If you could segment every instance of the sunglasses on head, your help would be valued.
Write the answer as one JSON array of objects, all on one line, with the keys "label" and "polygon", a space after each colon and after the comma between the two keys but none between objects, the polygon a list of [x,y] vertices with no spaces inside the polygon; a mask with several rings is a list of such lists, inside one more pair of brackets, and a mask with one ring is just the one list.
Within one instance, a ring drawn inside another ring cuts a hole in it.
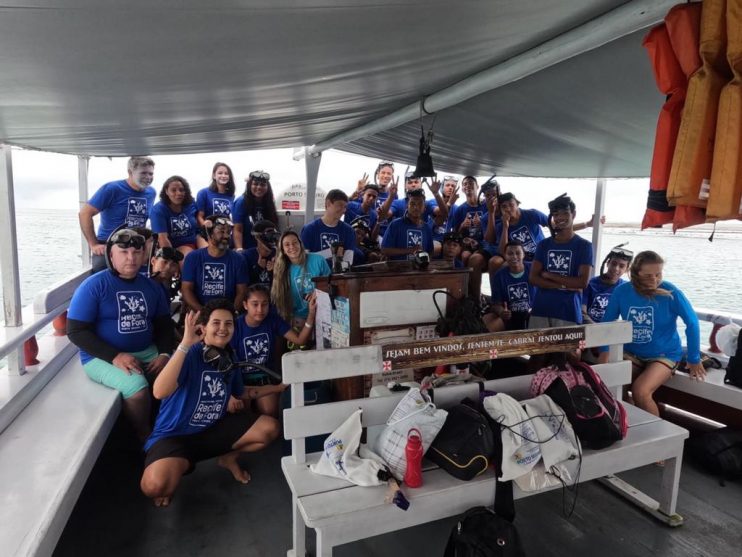
[{"label": "sunglasses on head", "polygon": [[443,179],[444,184],[446,182],[453,181],[454,183],[458,183],[458,179],[456,177],[452,176],[444,176]]},{"label": "sunglasses on head", "polygon": [[124,249],[132,247],[136,249],[142,249],[146,243],[146,239],[141,235],[128,230],[115,232],[111,239],[111,243],[116,245],[120,248]]},{"label": "sunglasses on head", "polygon": [[226,226],[233,227],[233,222],[229,219],[225,217],[220,217],[213,219],[213,222],[214,226],[222,225]]},{"label": "sunglasses on head", "polygon": [[394,163],[390,161],[380,161],[378,165],[379,168],[381,168],[385,166],[388,166],[392,168],[393,170],[394,166]]},{"label": "sunglasses on head", "polygon": [[270,174],[261,170],[257,171],[254,171],[249,174],[249,178],[253,180],[264,181],[266,181],[270,180]]}]

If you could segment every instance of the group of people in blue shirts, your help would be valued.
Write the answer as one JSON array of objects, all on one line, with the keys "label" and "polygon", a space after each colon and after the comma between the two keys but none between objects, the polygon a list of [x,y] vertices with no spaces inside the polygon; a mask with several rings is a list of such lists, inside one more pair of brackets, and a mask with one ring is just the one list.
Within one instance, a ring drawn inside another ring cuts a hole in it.
[{"label": "group of people in blue shirts", "polygon": [[[365,174],[352,196],[336,188],[326,193],[324,214],[298,231],[280,231],[269,173],[261,171],[249,173],[244,192],[236,199],[233,172],[224,162],[213,166],[211,183],[194,197],[186,179],[176,175],[165,180],[155,204],[154,161],[147,157],[130,157],[127,179],[104,184],[80,210],[80,226],[93,254],[93,274],[75,291],[68,313],[68,336],[79,347],[83,368],[91,379],[122,393],[124,411],[147,451],[141,490],[159,506],[167,506],[181,478],[200,460],[214,457],[242,483],[249,481],[249,473],[238,464],[239,453],[259,451],[279,435],[279,397],[285,387],[270,379],[284,341],[300,347],[311,342],[317,307],[314,278],[383,259],[411,259],[423,251],[449,262],[452,267],[469,267],[478,282],[487,271],[492,294],[483,320],[491,331],[562,326],[622,318],[634,323],[634,341],[625,348],[638,370],[633,396],[639,405],[657,414],[651,395],[673,372],[682,355],[674,320],[679,316],[687,323],[689,369],[694,377],[704,378],[700,363],[698,323],[688,301],[676,287],[662,280],[662,260],[656,253],[644,251],[635,258],[625,248],[614,248],[603,263],[600,275],[590,280],[593,256],[591,243],[575,234],[576,206],[566,194],[550,202],[548,215],[534,209],[522,209],[513,193],[501,193],[497,182],[489,179],[480,189],[474,176],[465,176],[460,185],[466,199],[458,205],[458,180],[450,176],[427,184],[432,197],[427,200],[420,177],[407,173],[403,198],[398,196],[393,163],[381,161],[371,184]],[[177,331],[170,313],[173,284],[178,278],[184,311]],[[153,427],[150,418],[153,400],[162,401]],[[96,234],[93,216],[101,215]],[[621,279],[628,270],[631,281]]]}]

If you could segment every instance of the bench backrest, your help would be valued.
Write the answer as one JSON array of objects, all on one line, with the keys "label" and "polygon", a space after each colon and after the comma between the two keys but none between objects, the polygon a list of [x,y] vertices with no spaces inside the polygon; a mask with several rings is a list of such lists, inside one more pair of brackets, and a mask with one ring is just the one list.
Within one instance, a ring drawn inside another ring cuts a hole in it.
[{"label": "bench backrest", "polygon": [[[384,397],[366,398],[304,406],[304,382],[352,377],[381,372],[384,366],[382,345],[366,345],[357,347],[289,353],[283,356],[283,374],[284,382],[292,385],[291,408],[284,410],[284,437],[292,441],[292,455],[297,462],[305,462],[304,445],[301,440],[312,435],[332,433],[355,409],[363,408],[362,423],[364,427],[384,424],[404,393]],[[631,367],[629,362],[621,361],[620,345],[631,340],[631,324],[626,322],[585,325],[584,347],[612,345],[611,356],[610,363],[594,366],[608,387],[615,391],[631,381]],[[485,389],[508,393],[518,399],[528,398],[531,375],[491,380],[485,383]],[[478,397],[478,386],[474,384],[448,386],[435,391],[435,402],[438,407],[446,408],[459,403],[464,397]],[[529,349],[531,353],[544,353],[553,351],[553,346],[545,345]],[[496,338],[501,335],[505,338],[508,334],[493,333],[474,336],[484,339]],[[414,343],[418,346],[427,344],[433,345],[434,340]],[[441,358],[440,363],[447,363],[446,358]]]}]

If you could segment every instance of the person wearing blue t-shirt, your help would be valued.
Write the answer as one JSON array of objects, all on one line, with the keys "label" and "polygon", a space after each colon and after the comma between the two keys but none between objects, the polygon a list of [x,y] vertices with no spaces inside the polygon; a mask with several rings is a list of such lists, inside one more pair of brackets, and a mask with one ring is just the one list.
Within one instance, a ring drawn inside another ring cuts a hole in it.
[{"label": "person wearing blue t-shirt", "polygon": [[[458,180],[453,176],[444,176],[442,183],[440,194],[445,205],[446,217],[441,223],[437,217],[443,213],[442,207],[436,202],[433,208],[433,240],[437,250],[438,244],[443,245],[443,238],[448,228],[448,217],[458,198]],[[425,204],[433,204],[435,200],[428,200]]]},{"label": "person wearing blue t-shirt", "polygon": [[269,289],[271,288],[273,279],[273,267],[275,262],[276,252],[276,248],[280,234],[275,226],[272,222],[265,220],[255,222],[251,233],[254,238],[256,245],[241,252],[246,262],[249,276],[248,285],[262,284]]},{"label": "person wearing blue t-shirt", "polygon": [[362,215],[353,220],[350,224],[356,236],[356,247],[354,250],[354,266],[363,265],[382,261],[383,257],[379,243],[376,236],[372,234],[372,230],[369,228],[368,223]]},{"label": "person wearing blue t-shirt", "polygon": [[261,170],[256,170],[251,172],[246,180],[245,192],[234,201],[233,215],[234,229],[233,233],[235,249],[246,249],[257,246],[252,228],[257,223],[261,221],[269,221],[278,229],[278,216],[269,173]]},{"label": "person wearing blue t-shirt", "polygon": [[491,305],[487,314],[482,317],[489,331],[496,332],[506,330],[520,330],[529,328],[529,318],[532,305],[536,292],[536,288],[528,282],[531,264],[524,261],[524,252],[522,244],[518,242],[509,242],[505,249],[505,256],[507,267],[490,276],[491,298]]},{"label": "person wearing blue t-shirt", "polygon": [[105,246],[110,268],[90,276],[78,287],[73,295],[68,312],[67,333],[71,342],[80,348],[80,358],[86,373],[92,380],[119,391],[123,398],[123,410],[142,442],[150,432],[150,395],[145,374],[158,374],[169,359],[173,344],[173,326],[169,313],[169,305],[162,287],[138,273],[145,259],[145,238],[133,230],[123,229],[113,234]]},{"label": "person wearing blue t-shirt", "polygon": [[591,279],[582,294],[582,304],[583,322],[590,323],[597,323],[601,322],[612,293],[617,286],[625,282],[621,277],[627,272],[633,257],[633,252],[623,248],[623,244],[613,248],[602,262],[599,275]]},{"label": "person wearing blue t-shirt", "polygon": [[306,250],[322,256],[331,264],[333,256],[333,250],[336,250],[337,256],[350,265],[353,263],[354,250],[356,245],[354,232],[348,223],[341,221],[348,204],[348,196],[342,190],[334,189],[328,192],[325,198],[325,212],[323,216],[303,226],[301,233],[301,240]]},{"label": "person wearing blue t-shirt", "polygon": [[[671,377],[683,355],[683,350],[677,328],[677,318],[681,318],[686,325],[687,357],[690,379],[704,380],[706,372],[701,362],[699,321],[690,303],[682,292],[674,285],[663,280],[663,270],[664,260],[655,252],[646,251],[638,253],[630,266],[630,282],[619,285],[613,292],[603,317],[603,323],[619,318],[632,323],[632,342],[624,345],[624,357],[632,362],[633,373],[632,396],[634,403],[641,408],[659,417],[659,410],[653,398],[654,392]],[[600,357],[601,363],[608,361],[608,348],[603,346]]]},{"label": "person wearing blue t-shirt", "polygon": [[[151,186],[154,174],[154,162],[150,157],[130,157],[127,165],[128,179],[105,183],[79,211],[79,220],[82,232],[90,248],[92,257],[92,271],[96,272],[106,267],[105,252],[106,241],[115,230],[122,227],[131,228],[145,227],[157,193]],[[100,224],[96,234],[93,217],[100,213]]]},{"label": "person wearing blue t-shirt", "polygon": [[460,258],[463,245],[463,239],[459,233],[453,232],[446,232],[442,238],[442,246],[440,255],[433,259],[451,262],[452,268],[457,269],[464,268],[464,265]]},{"label": "person wearing blue t-shirt", "polygon": [[575,234],[573,224],[576,212],[575,203],[565,194],[549,202],[550,217],[553,222],[553,237],[542,240],[537,246],[529,277],[530,283],[538,288],[533,304],[529,327],[534,328],[568,326],[582,323],[581,294],[589,280],[593,262],[592,243]]},{"label": "person wearing blue t-shirt", "polygon": [[386,232],[381,243],[382,253],[392,260],[400,260],[413,259],[416,253],[424,251],[431,255],[433,251],[432,226],[424,221],[425,197],[423,190],[417,189],[407,192],[408,203],[407,211],[404,217],[393,220]]},{"label": "person wearing blue t-shirt", "polygon": [[197,209],[187,180],[180,176],[171,176],[164,183],[159,195],[160,201],[153,207],[150,218],[152,230],[157,236],[159,247],[174,247],[185,256],[196,248],[197,223],[196,218]]},{"label": "person wearing blue t-shirt", "polygon": [[347,224],[352,225],[353,221],[360,217],[364,218],[370,231],[375,231],[378,218],[378,214],[376,210],[376,201],[379,195],[379,187],[375,184],[366,184],[361,194],[361,201],[349,201],[347,205],[343,219]]},{"label": "person wearing blue t-shirt", "polygon": [[[213,166],[211,183],[205,188],[199,190],[196,197],[197,215],[196,215],[198,226],[204,227],[208,216],[223,216],[232,221],[232,214],[234,198],[236,188],[233,173],[230,167],[224,163],[218,162]],[[208,243],[203,237],[197,236],[197,247],[202,248],[206,247]]]},{"label": "person wearing blue t-shirt", "polygon": [[181,290],[183,299],[190,308],[198,310],[209,300],[219,298],[227,298],[233,301],[235,309],[241,307],[246,291],[248,279],[247,266],[243,257],[228,247],[233,223],[224,217],[211,216],[205,220],[207,224],[204,229],[208,238],[208,247],[195,250],[186,257],[183,267]]},{"label": "person wearing blue t-shirt", "polygon": [[[237,321],[231,344],[240,362],[249,362],[261,365],[273,370],[277,368],[274,356],[277,339],[284,338],[298,346],[304,345],[310,340],[314,324],[317,304],[313,298],[309,305],[309,313],[305,324],[297,334],[286,321],[281,317],[270,303],[270,290],[262,285],[249,286],[244,304],[245,316]],[[253,367],[242,368],[243,383],[247,386],[260,386],[270,384],[270,377],[260,369]],[[278,417],[279,405],[279,395],[270,395],[256,401],[256,407],[259,413]]]},{"label": "person wearing blue t-shirt", "polygon": [[[481,237],[478,241],[469,235],[465,240],[465,251],[469,251],[469,257],[465,259],[467,267],[471,269],[469,280],[469,292],[472,297],[479,299],[481,292],[482,273],[488,272],[488,263],[496,252],[494,230],[499,221],[498,197],[500,189],[499,183],[494,178],[490,178],[480,188],[477,199],[484,197],[485,212],[479,217],[475,217],[475,222],[479,222],[477,228]],[[467,183],[467,190],[471,191],[471,182],[477,183],[472,176],[468,176],[464,179]],[[463,253],[462,258],[467,255]]]},{"label": "person wearing blue t-shirt", "polygon": [[322,276],[330,275],[330,269],[324,257],[306,251],[298,234],[291,229],[282,234],[278,244],[278,252],[274,266],[274,276],[271,291],[271,298],[280,316],[297,329],[305,326],[309,312],[309,305],[314,296],[315,285],[311,278]]},{"label": "person wearing blue t-shirt", "polygon": [[[386,161],[380,161],[374,174],[374,181],[379,187],[379,193],[376,202],[376,208],[380,215],[388,215],[391,205],[398,197],[398,184],[399,178],[394,176],[394,166],[392,162]],[[379,226],[378,230],[373,232],[382,238],[390,222],[389,217],[381,217],[378,221]],[[361,181],[359,181],[359,191],[362,191]],[[367,181],[365,173],[363,181]]]},{"label": "person wearing blue t-shirt", "polygon": [[249,482],[251,475],[237,463],[240,453],[261,451],[279,436],[280,423],[273,417],[249,413],[227,413],[228,399],[230,395],[243,400],[252,400],[282,392],[287,385],[273,385],[244,387],[240,373],[234,369],[233,354],[229,346],[234,330],[234,317],[231,300],[218,299],[209,302],[200,313],[190,312],[186,315],[183,339],[170,360],[154,382],[153,395],[162,401],[153,431],[146,443],[145,469],[140,484],[143,493],[152,499],[156,506],[168,506],[183,475],[191,471],[197,462],[216,457],[219,465],[229,470],[237,481],[244,484]]}]

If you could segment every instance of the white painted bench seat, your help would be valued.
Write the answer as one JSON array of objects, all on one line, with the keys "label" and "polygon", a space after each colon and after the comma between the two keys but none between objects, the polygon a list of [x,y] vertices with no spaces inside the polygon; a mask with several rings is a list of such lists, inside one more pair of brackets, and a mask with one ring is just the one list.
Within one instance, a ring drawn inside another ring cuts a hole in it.
[{"label": "white painted bench seat", "polygon": [[725,369],[709,369],[705,381],[695,381],[690,379],[688,373],[679,371],[674,374],[669,381],[663,385],[667,388],[683,392],[707,400],[733,408],[738,410],[742,410],[742,389],[732,385],[728,385],[724,383]]},{"label": "white painted bench seat", "polygon": [[[339,479],[320,476],[311,472],[308,466],[319,458],[320,452],[304,456],[302,440],[308,436],[332,432],[353,410],[361,406],[363,427],[383,425],[403,394],[381,397],[303,406],[303,389],[292,389],[292,408],[284,410],[284,437],[292,441],[293,455],[282,459],[282,469],[292,493],[294,526],[293,548],[288,555],[303,556],[305,552],[305,525],[316,530],[317,556],[330,556],[334,546],[460,514],[470,507],[493,504],[496,478],[491,470],[467,483],[428,463],[424,470],[423,487],[405,490],[412,506],[406,512],[384,502],[386,487],[358,487]],[[610,487],[669,524],[678,526],[683,520],[675,512],[684,441],[689,436],[686,430],[627,404],[630,425],[627,438],[603,450],[584,452],[579,481],[603,478]],[[305,381],[327,378],[359,375],[370,369],[379,369],[381,362],[373,347],[343,349],[348,359],[337,360],[337,355],[316,353],[294,353],[283,357],[284,381],[300,386]],[[612,475],[659,461],[666,461],[658,491],[658,500],[649,499]],[[613,363],[595,366],[610,389],[617,391],[630,382],[630,363],[620,361],[620,352],[612,351]],[[477,385],[458,385],[435,390],[435,403],[446,409],[464,398],[478,396]],[[486,389],[510,394],[519,399],[526,399],[530,376],[487,381]],[[618,343],[630,336],[630,329],[604,330],[613,334],[611,341]],[[522,492],[515,487],[514,495],[519,498],[540,492]]]},{"label": "white painted bench seat", "polygon": [[119,412],[120,398],[117,392],[90,381],[85,374],[75,351],[62,368],[0,435],[0,547],[4,556],[51,555],[79,495]]}]

